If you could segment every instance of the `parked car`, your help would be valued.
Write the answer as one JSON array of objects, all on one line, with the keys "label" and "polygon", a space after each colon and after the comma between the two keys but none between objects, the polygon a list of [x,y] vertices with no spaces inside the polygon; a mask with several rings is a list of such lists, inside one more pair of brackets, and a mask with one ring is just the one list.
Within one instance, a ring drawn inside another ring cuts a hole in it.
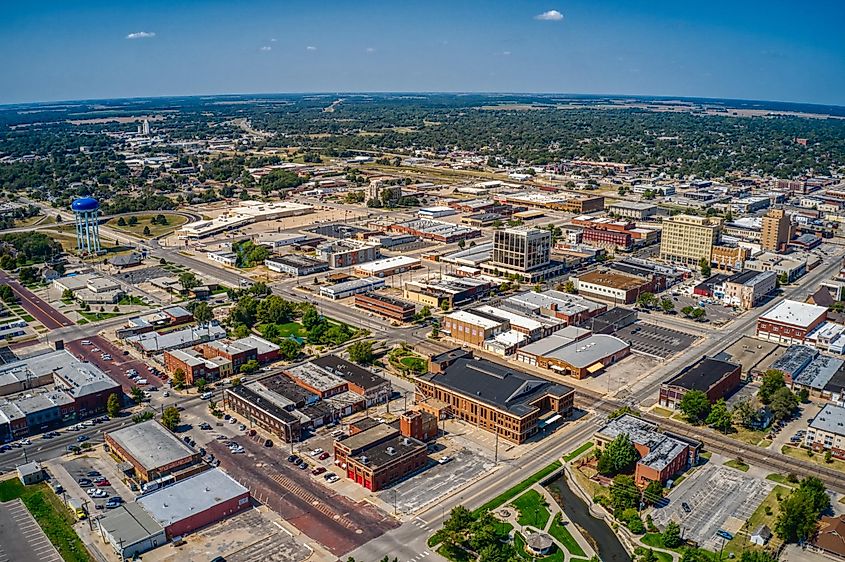
[{"label": "parked car", "polygon": [[292,454],[287,457],[287,461],[291,463],[295,463],[298,462],[299,459],[300,458],[295,455]]},{"label": "parked car", "polygon": [[84,435],[79,435],[80,436],[77,436],[76,440],[81,443],[82,442],[86,441],[90,438],[88,436]]},{"label": "parked car", "polygon": [[118,508],[123,502],[122,498],[118,496],[114,496],[109,498],[105,504],[106,509]]},{"label": "parked car", "polygon": [[329,458],[330,454],[329,453],[324,451],[324,452],[319,455],[318,459],[320,460],[324,460],[328,458]]},{"label": "parked car", "polygon": [[213,393],[211,392],[203,392],[205,393],[201,394],[201,399],[204,400],[209,400],[213,397]]},{"label": "parked car", "polygon": [[104,479],[100,481],[95,483],[96,486],[101,487],[106,487],[111,485],[109,480]]},{"label": "parked car", "polygon": [[442,465],[447,463],[451,461],[452,459],[452,457],[448,456],[443,456],[445,457],[441,457],[438,461],[438,463]]},{"label": "parked car", "polygon": [[321,448],[316,448],[310,452],[310,456],[315,457],[319,455],[323,452],[323,449]]},{"label": "parked car", "polygon": [[319,466],[312,470],[312,474],[316,476],[326,472],[326,468],[321,466]]},{"label": "parked car", "polygon": [[691,512],[691,508],[690,507],[686,502],[682,502],[681,506],[682,508],[686,513],[690,513]]},{"label": "parked car", "polygon": [[199,426],[201,430],[211,430],[212,428],[212,426],[206,422],[202,422]]}]

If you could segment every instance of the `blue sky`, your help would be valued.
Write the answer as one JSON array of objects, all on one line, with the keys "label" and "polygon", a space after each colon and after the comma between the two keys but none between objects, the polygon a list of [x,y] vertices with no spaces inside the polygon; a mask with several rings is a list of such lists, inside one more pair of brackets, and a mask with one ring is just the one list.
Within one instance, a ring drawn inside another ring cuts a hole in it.
[{"label": "blue sky", "polygon": [[473,91],[591,93],[716,97],[792,101],[845,105],[845,2],[717,1],[508,1],[417,0],[336,2],[315,0],[146,1],[140,2],[81,0],[15,2],[7,0],[0,7],[0,103],[80,99],[226,93],[344,91]]}]

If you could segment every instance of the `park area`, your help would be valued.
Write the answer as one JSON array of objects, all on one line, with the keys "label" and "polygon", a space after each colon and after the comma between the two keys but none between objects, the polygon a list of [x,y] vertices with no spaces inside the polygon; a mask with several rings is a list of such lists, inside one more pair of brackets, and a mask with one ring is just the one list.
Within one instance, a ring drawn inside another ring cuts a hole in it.
[{"label": "park area", "polygon": [[139,237],[145,237],[154,238],[166,235],[171,233],[183,225],[187,222],[187,218],[182,215],[155,213],[148,214],[135,214],[127,216],[114,217],[106,223],[106,227]]}]

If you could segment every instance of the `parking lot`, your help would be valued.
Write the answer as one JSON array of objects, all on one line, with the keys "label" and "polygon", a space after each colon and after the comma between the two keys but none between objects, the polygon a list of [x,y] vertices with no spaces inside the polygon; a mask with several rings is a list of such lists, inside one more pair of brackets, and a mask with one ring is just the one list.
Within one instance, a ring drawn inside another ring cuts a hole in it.
[{"label": "parking lot", "polygon": [[493,468],[494,462],[468,450],[464,450],[454,454],[451,461],[442,465],[432,461],[423,471],[403,480],[387,489],[377,492],[380,499],[389,505],[393,504],[395,495],[397,515],[410,514],[465,486],[474,479]]},{"label": "parking lot", "polygon": [[[256,500],[265,504],[306,535],[318,541],[336,556],[341,556],[398,525],[397,521],[370,503],[363,501],[354,501],[334,490],[322,480],[323,475],[313,476],[310,470],[297,468],[287,460],[289,449],[283,445],[270,447],[265,447],[255,439],[242,436],[235,440],[246,450],[240,454],[233,454],[227,445],[220,441],[215,440],[208,443],[207,448],[220,462],[220,467],[249,489]],[[331,458],[319,462],[306,454],[310,469],[318,462],[331,463]]]},{"label": "parking lot", "polygon": [[662,359],[668,358],[675,354],[688,349],[699,337],[685,332],[640,321],[622,328],[615,332],[615,336],[630,343],[632,351],[647,354]]},{"label": "parking lot", "polygon": [[[148,381],[148,386],[159,388],[165,383],[162,379],[154,374],[146,363],[133,357],[129,352],[116,346],[100,335],[68,342],[64,345],[74,356],[79,357],[95,365],[122,385],[125,392],[138,384],[127,376],[127,371],[134,369],[140,376]],[[102,354],[106,354],[111,359],[104,359]]]},{"label": "parking lot", "polygon": [[170,276],[176,276],[173,272],[163,267],[157,266],[153,266],[145,268],[122,272],[115,275],[116,278],[130,284],[135,285],[146,282],[155,278]]},{"label": "parking lot", "polygon": [[[662,528],[672,519],[680,525],[684,535],[702,547],[711,550],[718,550],[723,540],[715,534],[720,528],[735,534],[774,487],[768,480],[758,479],[736,470],[722,466],[705,465],[697,470],[674,491],[670,493],[668,502],[665,507],[654,508],[652,517],[656,525]],[[689,512],[682,507],[685,503],[689,508]]]},{"label": "parking lot", "polygon": [[[63,466],[67,472],[76,482],[83,494],[82,499],[89,501],[89,512],[93,514],[104,509],[111,498],[121,498],[111,502],[133,501],[134,495],[122,481],[115,465],[107,460],[102,460],[92,455],[87,455],[82,457],[75,457],[64,462]],[[72,487],[66,491],[73,496],[78,495]]]},{"label": "parking lot", "polygon": [[[726,323],[732,320],[738,316],[740,312],[734,310],[733,308],[713,303],[707,303],[708,297],[703,297],[696,295],[687,295],[684,294],[671,297],[674,302],[676,311],[681,314],[680,310],[687,306],[698,307],[704,308],[707,322],[718,326]],[[699,304],[703,302],[703,306]]]},{"label": "parking lot", "polygon": [[62,558],[19,498],[11,501],[0,503],[0,562],[62,562]]}]

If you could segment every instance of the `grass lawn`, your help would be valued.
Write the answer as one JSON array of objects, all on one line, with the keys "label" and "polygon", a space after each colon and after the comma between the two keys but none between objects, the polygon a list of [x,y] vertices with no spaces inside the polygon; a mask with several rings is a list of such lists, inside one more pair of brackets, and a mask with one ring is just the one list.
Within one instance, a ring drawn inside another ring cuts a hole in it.
[{"label": "grass lawn", "polygon": [[743,462],[738,459],[733,459],[722,463],[726,466],[745,472],[749,471],[749,465]]},{"label": "grass lawn", "polygon": [[529,490],[512,502],[518,510],[520,514],[518,520],[521,525],[530,525],[540,529],[544,529],[550,517],[550,514],[546,505],[545,498],[539,493],[534,490]]},{"label": "grass lawn", "polygon": [[735,440],[752,445],[757,445],[766,438],[765,437],[768,431],[750,430],[741,426],[735,426],[734,431],[728,434],[729,437]]},{"label": "grass lawn", "polygon": [[[772,528],[774,527],[778,512],[778,495],[782,498],[788,496],[792,489],[782,486],[776,486],[772,491],[761,503],[747,521],[744,527],[747,534],[742,534],[734,533],[734,538],[725,544],[724,553],[734,552],[737,556],[746,550],[763,550],[763,548],[750,543],[749,538],[750,534],[754,532],[761,526],[765,524]],[[777,537],[773,537],[766,548],[778,548],[780,541]],[[768,507],[769,514],[765,513]]]},{"label": "grass lawn", "polygon": [[147,306],[147,303],[141,298],[137,297],[133,295],[124,295],[117,304],[120,305],[130,305]]},{"label": "grass lawn", "polygon": [[87,562],[92,560],[84,546],[72,527],[75,518],[66,507],[64,507],[58,497],[50,491],[46,484],[42,483],[24,487],[17,478],[0,482],[0,501],[8,501],[20,497],[30,512],[66,562]]},{"label": "grass lawn", "polygon": [[[133,226],[118,226],[119,216],[109,220],[106,224],[110,228],[140,237],[155,237],[171,233],[183,225],[188,221],[185,216],[162,213],[167,219],[168,225],[155,224],[151,224],[151,219],[160,213],[157,212],[148,214],[136,214],[123,217],[127,223],[131,216],[135,216],[139,221]],[[146,236],[143,232],[145,227],[149,228],[150,234]]]},{"label": "grass lawn", "polygon": [[593,447],[593,443],[589,441],[584,443],[577,448],[573,451],[563,457],[564,462],[570,462],[589,450]]},{"label": "grass lawn", "polygon": [[415,372],[422,373],[427,370],[427,365],[426,361],[421,358],[413,356],[408,356],[400,358],[399,362],[406,367]]},{"label": "grass lawn", "polygon": [[468,553],[462,549],[452,548],[446,545],[443,545],[437,549],[438,554],[453,562],[470,562],[472,559]]},{"label": "grass lawn", "polygon": [[125,313],[103,312],[93,312],[80,310],[76,310],[82,317],[89,322],[93,322],[110,319],[116,317],[121,316]]},{"label": "grass lawn", "polygon": [[563,545],[572,555],[581,556],[586,556],[583,550],[571,534],[566,526],[561,523],[561,517],[559,513],[557,513],[549,529],[549,533]]},{"label": "grass lawn", "polygon": [[534,484],[542,480],[559,468],[561,465],[560,461],[555,461],[546,467],[540,470],[525,480],[517,484],[484,504],[473,512],[477,515],[487,511],[493,510],[499,507]]},{"label": "grass lawn", "polygon": [[652,413],[659,416],[668,418],[672,416],[673,412],[670,410],[660,407],[655,407],[651,409],[651,413]]},{"label": "grass lawn", "polygon": [[279,337],[284,338],[288,337],[292,335],[303,338],[307,337],[308,331],[298,322],[289,322],[287,323],[275,325],[279,328]]},{"label": "grass lawn", "polygon": [[35,320],[31,315],[27,314],[23,314],[19,316],[22,318],[21,319],[27,322],[32,322]]},{"label": "grass lawn", "polygon": [[791,487],[796,485],[789,481],[787,477],[781,474],[777,473],[773,473],[766,476],[766,479]]},{"label": "grass lawn", "polygon": [[832,459],[831,463],[824,462],[824,454],[815,453],[811,456],[809,455],[810,451],[806,449],[784,445],[781,450],[782,453],[788,456],[798,459],[812,462],[816,464],[840,471],[845,472],[845,462],[837,459]]}]

